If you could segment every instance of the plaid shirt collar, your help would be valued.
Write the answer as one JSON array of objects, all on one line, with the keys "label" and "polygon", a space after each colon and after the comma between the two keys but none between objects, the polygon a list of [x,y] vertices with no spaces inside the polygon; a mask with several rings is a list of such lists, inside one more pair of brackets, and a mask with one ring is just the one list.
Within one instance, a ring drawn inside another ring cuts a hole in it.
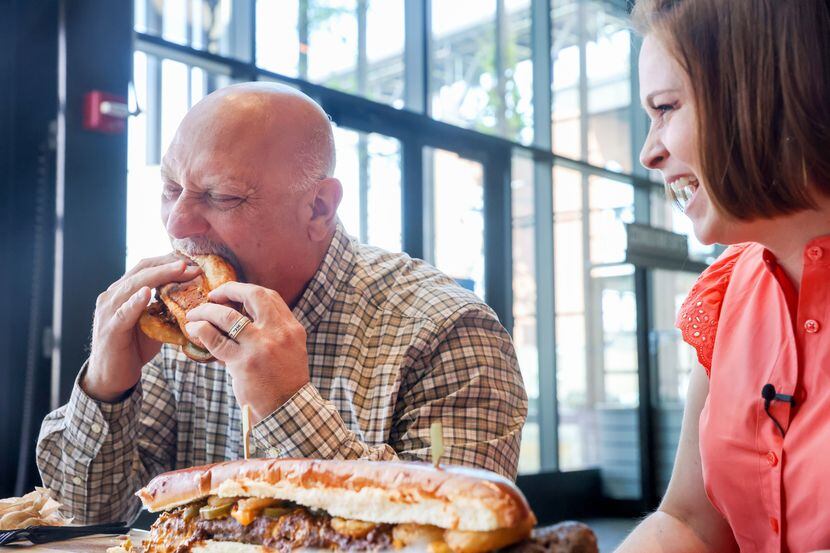
[{"label": "plaid shirt collar", "polygon": [[309,334],[315,329],[317,325],[330,310],[335,297],[341,286],[349,280],[355,260],[353,239],[347,234],[339,219],[336,224],[335,232],[327,251],[318,269],[293,309],[293,314]]}]

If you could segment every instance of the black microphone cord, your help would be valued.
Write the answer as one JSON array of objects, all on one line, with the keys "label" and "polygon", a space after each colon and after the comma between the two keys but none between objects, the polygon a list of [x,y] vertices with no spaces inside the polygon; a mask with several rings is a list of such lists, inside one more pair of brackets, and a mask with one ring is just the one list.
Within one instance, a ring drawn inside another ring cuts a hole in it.
[{"label": "black microphone cord", "polygon": [[772,384],[768,383],[763,386],[761,393],[761,396],[764,400],[764,409],[767,415],[774,423],[783,437],[785,433],[783,428],[774,416],[770,413],[770,406],[772,401],[783,401],[790,404],[792,408],[795,407],[795,401],[793,396],[789,395],[776,393],[775,387]]}]

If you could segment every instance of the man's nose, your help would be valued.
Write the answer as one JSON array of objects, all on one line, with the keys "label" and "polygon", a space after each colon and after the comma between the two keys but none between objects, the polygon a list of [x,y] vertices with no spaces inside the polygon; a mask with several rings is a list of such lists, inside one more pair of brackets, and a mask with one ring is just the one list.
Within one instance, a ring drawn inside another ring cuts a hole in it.
[{"label": "man's nose", "polygon": [[193,236],[204,235],[209,228],[209,224],[200,212],[199,206],[193,201],[182,194],[169,208],[165,223],[166,229],[169,235],[174,238],[185,238]]},{"label": "man's nose", "polygon": [[650,132],[640,153],[640,162],[645,168],[653,170],[660,169],[665,163],[669,155],[667,150],[660,139],[652,132]]}]

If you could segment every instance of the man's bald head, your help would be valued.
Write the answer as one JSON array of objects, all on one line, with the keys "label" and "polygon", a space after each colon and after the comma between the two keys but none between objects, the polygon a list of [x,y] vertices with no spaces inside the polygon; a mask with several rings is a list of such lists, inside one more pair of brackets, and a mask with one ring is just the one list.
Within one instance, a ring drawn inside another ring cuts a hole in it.
[{"label": "man's bald head", "polygon": [[171,145],[169,153],[176,156],[177,147],[184,146],[183,142],[197,141],[202,151],[236,152],[251,173],[256,173],[259,168],[267,175],[250,174],[250,178],[268,180],[275,172],[284,175],[291,191],[306,191],[317,181],[332,176],[335,165],[335,148],[330,120],[320,106],[309,97],[296,89],[282,84],[263,82],[252,82],[232,85],[221,89],[207,96],[193,107],[184,118]]},{"label": "man's bald head", "polygon": [[342,195],[342,185],[332,174],[334,167],[334,148],[331,124],[323,110],[307,96],[287,86],[269,83],[245,83],[224,88],[208,96],[192,108],[185,117],[163,159],[161,170],[163,189],[161,201],[162,220],[175,247],[190,252],[227,254],[235,259],[247,281],[277,291],[289,304],[297,299],[323,260],[337,227],[337,211]]}]

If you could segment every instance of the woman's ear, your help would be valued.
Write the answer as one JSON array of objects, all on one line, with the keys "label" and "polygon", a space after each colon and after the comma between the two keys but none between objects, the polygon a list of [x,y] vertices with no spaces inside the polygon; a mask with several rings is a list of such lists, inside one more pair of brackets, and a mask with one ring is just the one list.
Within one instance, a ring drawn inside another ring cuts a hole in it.
[{"label": "woman's ear", "polygon": [[308,227],[309,238],[313,241],[321,241],[327,239],[334,228],[337,210],[342,197],[342,186],[339,180],[335,178],[327,178],[316,183],[314,196],[310,199],[312,212]]}]

